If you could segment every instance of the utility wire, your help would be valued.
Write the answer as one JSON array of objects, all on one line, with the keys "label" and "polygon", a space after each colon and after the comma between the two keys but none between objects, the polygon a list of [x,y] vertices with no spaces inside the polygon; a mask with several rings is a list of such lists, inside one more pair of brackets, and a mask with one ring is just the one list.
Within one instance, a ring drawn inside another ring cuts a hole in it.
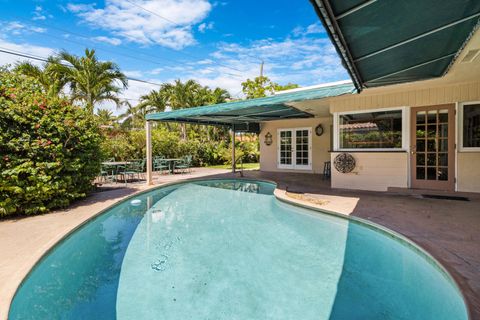
[{"label": "utility wire", "polygon": [[[136,60],[164,66],[164,64],[153,60],[142,58],[117,51],[104,48],[100,48],[100,50],[125,57]],[[83,46],[87,46],[84,43],[70,39],[68,39],[50,34],[46,33],[42,33],[42,35],[52,38],[57,39],[68,42]],[[81,34],[68,31],[67,30],[52,26],[48,26],[53,29],[59,30],[68,34],[73,34],[91,41],[87,36]],[[155,58],[170,61],[176,64],[180,64],[180,61],[173,59],[164,57],[160,57],[137,51],[141,54]],[[222,73],[224,74],[239,78],[244,79],[244,76],[236,74],[225,72]],[[218,72],[218,70],[212,69],[208,67],[203,68],[213,72]]]},{"label": "utility wire", "polygon": [[[20,20],[27,23],[39,26],[41,26],[57,30],[63,32],[67,34],[75,35],[93,42],[90,38],[91,36],[68,30],[43,22],[38,21],[34,22],[18,16],[14,16],[16,20]],[[200,60],[207,59],[211,60],[215,64],[235,71],[242,72],[242,70],[229,66],[209,57],[208,58],[204,58],[181,51],[178,51],[168,47],[162,47],[164,48],[174,52],[174,53],[183,55],[192,58]],[[143,55],[149,56],[158,59],[170,61],[176,63],[182,63],[179,61],[174,59],[152,55],[136,50],[130,50],[135,51]],[[55,37],[68,42],[72,42],[74,41],[65,38]],[[136,57],[123,54],[123,55],[133,59],[142,60]],[[234,76],[243,77],[242,75],[227,73],[226,74]],[[204,69],[212,71],[217,71],[206,67]],[[48,33],[43,35],[54,37]],[[116,55],[120,52],[115,51]],[[106,51],[108,49],[101,49]]]},{"label": "utility wire", "polygon": [[[48,59],[43,57],[36,56],[29,54],[24,53],[8,49],[9,48],[0,47],[0,52],[3,53],[17,56],[30,59],[44,62],[48,62]],[[145,80],[135,78],[131,77],[126,77],[128,80],[148,84],[159,86],[163,85],[161,84]],[[68,67],[72,67],[70,65],[61,63],[63,65]]]}]

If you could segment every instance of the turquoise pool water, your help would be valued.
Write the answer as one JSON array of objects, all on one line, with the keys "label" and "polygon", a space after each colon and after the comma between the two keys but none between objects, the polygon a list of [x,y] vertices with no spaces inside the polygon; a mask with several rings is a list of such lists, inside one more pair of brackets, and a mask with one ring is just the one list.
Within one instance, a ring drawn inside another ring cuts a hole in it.
[{"label": "turquoise pool water", "polygon": [[424,255],[395,237],[355,222],[284,204],[272,195],[275,186],[261,182],[244,182],[223,180],[181,184],[154,190],[136,197],[140,205],[132,205],[131,199],[116,206],[83,226],[59,244],[35,267],[19,289],[12,303],[9,319],[408,319],[467,319],[467,313],[462,297],[448,276],[434,263]]}]

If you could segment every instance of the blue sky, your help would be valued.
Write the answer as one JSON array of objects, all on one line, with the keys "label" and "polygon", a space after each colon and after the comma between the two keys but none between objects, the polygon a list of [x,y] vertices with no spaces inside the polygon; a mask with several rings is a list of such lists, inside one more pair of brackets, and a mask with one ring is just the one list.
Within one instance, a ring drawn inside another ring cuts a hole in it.
[{"label": "blue sky", "polygon": [[[264,74],[282,85],[291,82],[305,86],[349,78],[308,0],[240,0],[220,1],[198,0],[117,0],[77,1],[73,0],[55,1],[10,1],[0,0],[0,49],[7,49],[44,57],[62,49],[79,55],[86,47],[96,49],[100,59],[115,61],[128,76],[158,83],[180,79],[195,79],[204,85],[226,88],[234,96],[241,97],[241,81],[258,75],[261,61],[265,61]],[[130,81],[128,90],[122,95],[134,104],[139,97],[157,86]],[[19,58],[0,53],[0,64],[15,63]]]}]

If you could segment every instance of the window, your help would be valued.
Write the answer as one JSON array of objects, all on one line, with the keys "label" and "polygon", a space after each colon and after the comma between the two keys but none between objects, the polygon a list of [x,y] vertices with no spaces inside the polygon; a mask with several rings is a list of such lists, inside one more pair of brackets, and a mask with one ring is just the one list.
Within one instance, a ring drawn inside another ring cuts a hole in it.
[{"label": "window", "polygon": [[461,130],[459,130],[461,134],[461,143],[462,149],[469,150],[480,150],[480,102],[475,103],[466,103],[461,105],[460,112],[460,120],[461,124],[460,126]]},{"label": "window", "polygon": [[395,110],[385,110],[356,113],[344,113],[338,114],[337,127],[337,145],[338,149],[365,149],[372,150],[395,149],[402,149],[404,145],[404,121],[404,109],[397,109]]},{"label": "window", "polygon": [[293,129],[278,129],[278,167],[285,169],[292,169],[311,170],[311,128],[295,128]]}]

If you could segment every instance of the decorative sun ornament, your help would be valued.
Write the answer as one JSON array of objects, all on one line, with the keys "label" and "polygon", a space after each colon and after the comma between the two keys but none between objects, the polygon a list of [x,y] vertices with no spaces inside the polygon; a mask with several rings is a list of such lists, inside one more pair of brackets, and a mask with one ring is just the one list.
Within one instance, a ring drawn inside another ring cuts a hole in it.
[{"label": "decorative sun ornament", "polygon": [[351,172],[355,168],[356,164],[354,157],[350,154],[346,153],[342,153],[338,155],[337,155],[334,160],[334,166],[337,171],[343,173],[347,173]]}]

